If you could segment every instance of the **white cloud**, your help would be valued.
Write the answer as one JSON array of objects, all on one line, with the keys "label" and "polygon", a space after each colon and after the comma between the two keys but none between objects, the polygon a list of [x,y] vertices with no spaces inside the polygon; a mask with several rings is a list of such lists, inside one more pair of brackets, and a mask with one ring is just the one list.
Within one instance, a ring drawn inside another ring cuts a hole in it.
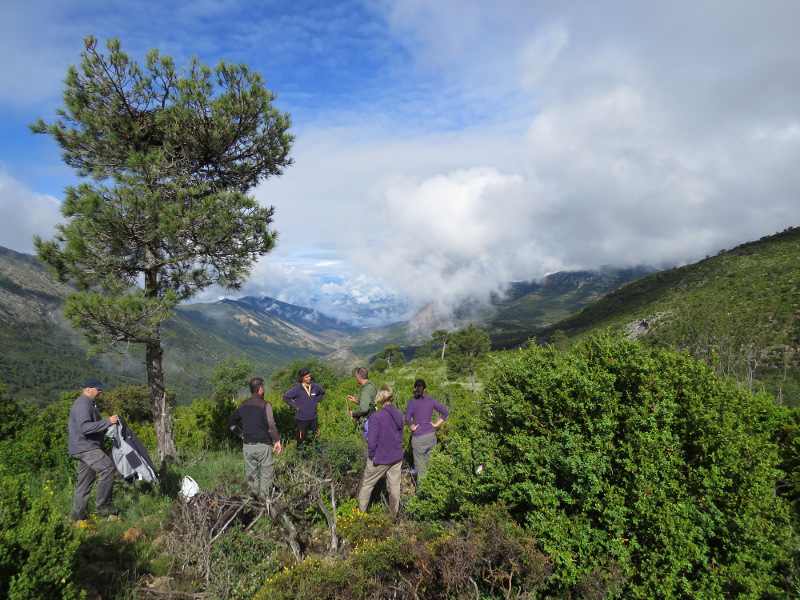
[{"label": "white cloud", "polygon": [[25,184],[13,178],[4,164],[0,163],[0,245],[24,253],[34,253],[33,236],[38,235],[44,239],[52,237],[55,232],[55,225],[63,220],[60,211],[60,202],[52,196],[36,193]]},{"label": "white cloud", "polygon": [[[4,14],[23,17],[4,26],[6,57],[18,46],[30,50],[19,64],[5,60],[0,72],[10,84],[0,102],[28,91],[33,98],[52,98],[70,55],[77,59],[75,32],[119,35],[132,54],[155,45],[174,54],[242,60],[261,70],[294,114],[295,165],[255,191],[260,203],[276,205],[277,250],[260,261],[243,291],[351,315],[362,305],[395,306],[391,319],[427,303],[450,304],[467,295],[486,295],[511,280],[532,278],[563,269],[648,263],[657,266],[687,262],[800,223],[800,143],[800,74],[793,64],[800,53],[800,37],[795,32],[800,6],[792,0],[681,3],[501,0],[488,4],[480,0],[385,0],[348,4],[347,10],[278,4],[241,21],[245,3],[229,2],[210,28],[183,3],[178,17],[152,29],[121,3],[89,15],[67,2],[41,24],[18,3]],[[23,71],[38,73],[27,89]],[[24,196],[30,200],[40,188],[32,183]],[[32,44],[24,41],[35,26],[38,32]],[[312,33],[312,44],[300,43]]]}]

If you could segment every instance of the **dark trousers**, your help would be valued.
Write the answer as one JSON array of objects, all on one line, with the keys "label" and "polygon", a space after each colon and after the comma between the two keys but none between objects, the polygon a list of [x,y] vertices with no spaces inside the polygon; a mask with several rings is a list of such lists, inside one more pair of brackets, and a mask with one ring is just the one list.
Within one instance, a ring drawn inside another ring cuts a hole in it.
[{"label": "dark trousers", "polygon": [[90,497],[95,478],[99,474],[95,507],[99,508],[110,503],[113,489],[113,481],[115,469],[114,465],[110,458],[100,449],[94,449],[73,455],[77,462],[78,478],[73,500],[72,519],[77,521],[86,517]]},{"label": "dark trousers", "polygon": [[320,431],[318,419],[316,418],[311,420],[296,420],[296,432],[297,446],[298,450],[310,443],[313,444],[313,440],[320,435]]}]

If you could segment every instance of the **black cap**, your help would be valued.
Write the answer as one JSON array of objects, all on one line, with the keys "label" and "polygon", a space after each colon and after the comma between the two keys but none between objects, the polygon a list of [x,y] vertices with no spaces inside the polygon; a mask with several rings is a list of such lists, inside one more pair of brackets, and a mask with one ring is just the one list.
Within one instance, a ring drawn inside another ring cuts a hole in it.
[{"label": "black cap", "polygon": [[98,378],[88,378],[83,382],[82,387],[85,388],[96,388],[101,391],[105,391],[105,387]]}]

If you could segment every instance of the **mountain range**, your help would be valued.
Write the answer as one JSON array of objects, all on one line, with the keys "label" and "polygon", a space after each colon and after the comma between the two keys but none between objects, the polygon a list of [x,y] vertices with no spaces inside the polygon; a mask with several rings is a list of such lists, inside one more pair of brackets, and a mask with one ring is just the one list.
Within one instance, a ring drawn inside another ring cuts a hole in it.
[{"label": "mountain range", "polygon": [[[649,272],[645,269],[607,269],[596,272],[557,273],[537,281],[510,283],[506,296],[495,295],[490,305],[467,301],[456,307],[445,319],[428,306],[413,319],[375,328],[359,328],[339,321],[310,308],[292,305],[267,297],[250,297],[181,305],[165,324],[165,379],[168,387],[178,392],[183,401],[210,396],[209,377],[227,356],[251,361],[257,373],[267,376],[280,366],[298,358],[315,357],[345,372],[357,364],[366,364],[389,343],[405,346],[410,355],[416,347],[426,344],[435,328],[455,329],[472,322],[488,331],[498,349],[522,344],[538,330],[574,312],[612,290]],[[53,279],[48,270],[32,256],[0,247],[0,341],[5,349],[0,362],[0,381],[5,383],[7,392],[24,402],[39,405],[50,404],[61,391],[76,389],[88,373],[103,377],[112,386],[145,384],[142,349],[132,346],[113,354],[88,356],[80,334],[61,317],[61,306],[73,287]]]},{"label": "mountain range", "polygon": [[[367,365],[388,345],[401,345],[408,358],[429,341],[435,328],[457,329],[471,322],[489,333],[494,351],[516,348],[530,342],[566,344],[599,330],[615,330],[646,343],[686,351],[715,365],[720,372],[754,389],[764,389],[800,405],[800,228],[790,228],[689,265],[656,272],[640,268],[555,273],[538,280],[510,283],[505,294],[493,296],[490,305],[465,301],[444,316],[427,306],[410,320],[372,328],[358,328],[310,309],[261,296],[182,305],[164,325],[165,379],[168,387],[176,391],[184,402],[212,395],[208,380],[218,365],[228,357],[251,361],[256,374],[266,377],[283,365],[299,358],[313,357],[331,365],[342,374],[358,364]],[[143,385],[146,380],[142,349],[132,346],[116,354],[88,356],[80,334],[61,317],[62,302],[74,289],[56,281],[34,257],[0,247],[0,380],[18,401],[43,406],[58,398],[59,392],[77,389],[82,379],[90,374],[104,378],[110,386]]]}]

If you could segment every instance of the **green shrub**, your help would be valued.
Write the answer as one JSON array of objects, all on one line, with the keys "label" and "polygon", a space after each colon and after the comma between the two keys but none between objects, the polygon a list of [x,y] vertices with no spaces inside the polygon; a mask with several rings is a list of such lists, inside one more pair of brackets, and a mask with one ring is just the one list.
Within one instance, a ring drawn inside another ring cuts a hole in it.
[{"label": "green shrub", "polygon": [[25,488],[24,477],[12,475],[0,466],[0,597],[16,600],[41,599],[77,600],[85,597],[85,593],[77,587],[75,580],[78,558],[78,550],[82,540],[82,533],[66,521],[51,504],[52,491],[46,488],[40,498],[31,499]]},{"label": "green shrub", "polygon": [[191,453],[202,450],[210,449],[214,446],[211,430],[212,415],[215,405],[209,400],[204,399],[193,402],[188,406],[176,408],[173,412],[173,428],[177,447],[180,454]]},{"label": "green shrub", "polygon": [[337,521],[338,532],[344,540],[354,547],[365,542],[384,539],[390,534],[392,527],[391,518],[385,513],[376,512],[368,513],[362,513],[357,507],[353,507],[348,511],[342,510]]},{"label": "green shrub", "polygon": [[20,430],[21,430],[25,420],[25,415],[17,401],[5,395],[5,385],[0,381],[0,443],[11,438]]},{"label": "green shrub", "polygon": [[565,353],[536,348],[515,355],[497,368],[487,387],[492,419],[486,423],[492,455],[482,482],[476,482],[468,499],[474,503],[502,502],[516,521],[527,526],[545,552],[554,556],[555,566],[549,593],[569,594],[593,571],[613,564],[627,582],[621,596],[648,598],[681,597],[787,597],[786,573],[792,571],[788,504],[775,495],[774,484],[779,477],[777,448],[765,428],[773,409],[770,397],[756,397],[718,380],[709,367],[686,356],[646,349],[635,343],[600,335]]},{"label": "green shrub", "polygon": [[240,526],[229,531],[211,547],[209,564],[212,575],[209,579],[205,591],[214,597],[230,599],[250,599],[264,584],[266,578],[276,573],[270,557],[276,550],[279,544],[270,538],[251,532],[244,532]]},{"label": "green shrub", "polygon": [[37,413],[28,413],[24,424],[15,435],[3,444],[3,453],[0,462],[5,465],[9,473],[38,473],[42,471],[64,473],[74,473],[74,460],[67,454],[68,422],[70,408],[76,396],[69,393],[63,393],[60,402],[49,405]]}]

